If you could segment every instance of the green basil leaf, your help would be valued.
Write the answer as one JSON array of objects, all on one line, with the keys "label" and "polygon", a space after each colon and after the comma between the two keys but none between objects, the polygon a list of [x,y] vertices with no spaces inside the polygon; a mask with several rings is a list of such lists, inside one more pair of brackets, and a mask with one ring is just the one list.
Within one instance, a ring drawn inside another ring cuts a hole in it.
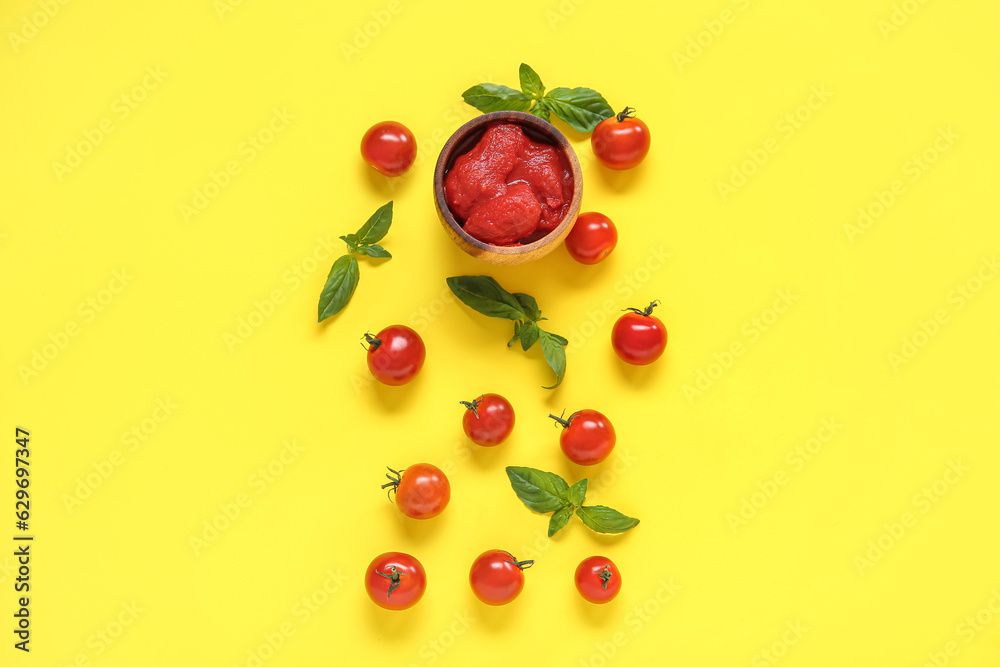
[{"label": "green basil leaf", "polygon": [[584,503],[589,480],[585,478],[578,481],[571,486],[568,492],[568,501],[575,507],[580,507]]},{"label": "green basil leaf", "polygon": [[336,259],[329,273],[319,301],[319,322],[341,311],[350,300],[357,286],[359,279],[359,269],[357,260],[351,253]]},{"label": "green basil leaf", "polygon": [[638,524],[639,520],[625,515],[609,507],[597,505],[579,507],[576,512],[583,522],[594,531],[601,533],[622,533],[632,528]]},{"label": "green basil leaf", "polygon": [[513,296],[520,305],[522,309],[532,321],[538,321],[541,316],[541,312],[536,301],[532,296],[522,293],[514,293]]},{"label": "green basil leaf", "polygon": [[568,505],[567,495],[569,487],[567,483],[557,474],[526,467],[508,466],[506,471],[512,487],[519,499],[530,509],[536,512],[545,513],[558,510]]},{"label": "green basil leaf", "polygon": [[540,98],[544,95],[545,89],[538,74],[532,68],[523,62],[519,69],[519,78],[522,91],[527,95],[536,98]]},{"label": "green basil leaf", "polygon": [[514,321],[514,335],[510,340],[507,345],[508,348],[513,346],[514,344],[520,340],[520,331],[521,323],[518,321]]},{"label": "green basil leaf", "polygon": [[[560,335],[549,333],[549,336],[553,338],[555,342],[559,344],[564,346],[568,344],[568,340]],[[546,317],[541,319],[547,319]]]},{"label": "green basil leaf", "polygon": [[340,236],[339,238],[346,243],[350,251],[361,254],[365,253],[357,243],[357,238],[355,234],[347,234],[349,235]]},{"label": "green basil leaf", "polygon": [[544,388],[553,389],[562,382],[566,368],[566,356],[565,347],[569,342],[561,336],[547,332],[538,327],[536,320],[545,320],[541,316],[541,312],[534,298],[523,293],[509,294],[490,276],[455,276],[447,278],[447,283],[452,292],[466,305],[485,315],[514,321],[514,335],[506,346],[511,347],[520,339],[523,349],[527,350],[537,341],[541,341],[543,354],[546,361],[556,374],[557,380],[554,385]]},{"label": "green basil leaf", "polygon": [[492,317],[511,320],[522,320],[527,318],[518,301],[498,284],[491,276],[457,276],[447,278],[446,282],[451,290],[463,303],[480,313]]},{"label": "green basil leaf", "polygon": [[520,91],[501,85],[485,83],[470,88],[461,94],[466,103],[484,112],[489,112],[503,110],[527,111],[531,105],[532,99]]},{"label": "green basil leaf", "polygon": [[527,351],[538,340],[540,332],[538,325],[534,322],[529,321],[525,323],[520,327],[519,336],[522,347],[523,350]]},{"label": "green basil leaf", "polygon": [[543,99],[537,101],[533,107],[528,112],[538,117],[547,122],[551,122],[550,112],[543,97]]},{"label": "green basil leaf", "polygon": [[564,338],[539,329],[540,334],[539,338],[543,355],[546,361],[556,374],[557,380],[555,384],[551,386],[542,388],[551,389],[556,388],[562,381],[564,377],[566,369],[566,357],[565,346],[567,342]]},{"label": "green basil leaf", "polygon": [[550,519],[548,530],[548,536],[551,537],[565,526],[573,515],[574,509],[573,505],[567,505],[554,512]]},{"label": "green basil leaf", "polygon": [[364,254],[374,258],[392,258],[391,254],[381,246],[377,244],[366,245],[358,249],[359,254]]},{"label": "green basil leaf", "polygon": [[545,98],[546,105],[554,114],[579,132],[592,132],[601,121],[614,115],[613,111],[607,101],[598,92],[588,88],[579,87],[574,89],[564,88],[557,88],[550,91]]},{"label": "green basil leaf", "polygon": [[372,215],[357,232],[352,240],[359,245],[366,244],[374,244],[381,240],[389,230],[392,221],[393,211],[393,202],[392,200],[375,211]]}]

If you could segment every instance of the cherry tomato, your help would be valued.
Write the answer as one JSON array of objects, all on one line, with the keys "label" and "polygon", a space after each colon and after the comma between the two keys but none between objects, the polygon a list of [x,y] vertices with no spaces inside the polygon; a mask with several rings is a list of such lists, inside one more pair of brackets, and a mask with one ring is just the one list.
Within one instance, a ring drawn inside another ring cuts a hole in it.
[{"label": "cherry tomato", "polygon": [[426,587],[426,575],[423,567],[417,559],[408,554],[397,552],[388,552],[380,555],[371,562],[366,573],[366,589],[369,596],[376,605],[389,610],[402,610],[410,608],[422,598]]},{"label": "cherry tomato", "polygon": [[425,360],[426,352],[422,339],[413,329],[404,325],[393,325],[382,330],[375,336],[366,333],[364,337],[368,345],[367,364],[373,376],[382,383],[393,386],[405,385],[415,377],[422,367]]},{"label": "cherry tomato", "polygon": [[566,420],[552,414],[548,415],[564,428],[560,436],[560,446],[567,457],[575,463],[582,465],[594,465],[606,459],[615,446],[616,438],[614,428],[606,416],[596,410],[586,409],[572,413]]},{"label": "cherry tomato", "polygon": [[578,262],[589,265],[596,264],[605,258],[616,246],[618,239],[617,229],[612,221],[605,215],[595,212],[587,212],[579,215],[571,231],[565,239],[565,245],[570,255]]},{"label": "cherry tomato", "polygon": [[470,573],[470,585],[477,598],[486,604],[497,606],[509,603],[519,595],[524,585],[524,576],[522,571],[532,565],[534,561],[518,561],[511,553],[500,550],[488,550],[480,555],[473,564]]},{"label": "cherry tomato", "polygon": [[417,145],[413,134],[402,124],[392,121],[385,121],[373,125],[364,135],[361,142],[361,153],[365,161],[383,175],[391,177],[401,175],[407,171],[414,162],[417,151]]},{"label": "cherry tomato", "polygon": [[582,561],[578,566],[575,572],[575,582],[577,589],[584,598],[590,602],[599,604],[609,602],[617,596],[621,587],[621,576],[615,564],[608,558],[601,556],[592,556]]},{"label": "cherry tomato", "polygon": [[401,472],[388,468],[391,474],[386,474],[389,482],[382,485],[383,489],[388,489],[395,493],[396,505],[404,515],[417,519],[428,519],[439,515],[446,507],[450,499],[450,484],[444,473],[434,465],[421,463],[410,466]]},{"label": "cherry tomato", "polygon": [[660,302],[654,301],[644,310],[628,307],[626,314],[621,316],[614,325],[612,332],[612,345],[619,358],[632,365],[645,365],[656,361],[664,352],[667,342],[667,331],[661,320],[651,314],[653,309]]},{"label": "cherry tomato", "polygon": [[650,134],[647,125],[641,120],[634,117],[635,109],[627,106],[622,112],[599,123],[592,134],[591,141],[593,150],[597,158],[607,167],[617,170],[631,169],[643,161],[650,148]]},{"label": "cherry tomato", "polygon": [[460,401],[468,409],[463,417],[463,427],[467,436],[478,445],[490,447],[501,443],[511,434],[515,421],[514,409],[508,400],[497,394],[489,393],[483,395],[471,402]]}]

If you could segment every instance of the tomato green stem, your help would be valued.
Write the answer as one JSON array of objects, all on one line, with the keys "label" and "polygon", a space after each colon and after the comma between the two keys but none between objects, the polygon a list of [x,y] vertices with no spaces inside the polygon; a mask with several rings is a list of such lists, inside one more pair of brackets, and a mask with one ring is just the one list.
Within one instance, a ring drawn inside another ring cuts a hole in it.
[{"label": "tomato green stem", "polygon": [[514,564],[521,570],[526,569],[530,567],[534,564],[534,560],[529,560],[519,561],[509,552],[501,550],[501,551],[511,557],[511,561],[510,562]]},{"label": "tomato green stem", "polygon": [[380,572],[376,572],[376,573],[391,580],[387,594],[387,600],[391,597],[391,592],[400,585],[402,573],[394,566],[390,566],[390,570],[391,574],[387,574]]},{"label": "tomato green stem", "polygon": [[366,332],[364,335],[364,338],[369,347],[366,348],[370,352],[375,350],[379,348],[382,344],[382,340],[377,337],[370,334],[370,332]]},{"label": "tomato green stem", "polygon": [[573,418],[579,414],[577,411],[573,413],[567,418],[563,420],[562,416],[565,412],[565,408],[559,417],[558,417],[549,413],[548,417],[554,420],[558,424],[565,428],[570,426]]},{"label": "tomato green stem", "polygon": [[630,107],[626,105],[625,109],[616,115],[617,121],[622,122],[627,118],[633,118],[636,112],[635,108]]},{"label": "tomato green stem", "polygon": [[602,589],[606,589],[608,583],[613,576],[609,565],[605,565],[605,566],[598,574],[602,581]]},{"label": "tomato green stem", "polygon": [[467,409],[473,412],[477,419],[479,419],[479,417],[477,409],[484,397],[482,394],[479,398],[475,399],[471,402],[464,401],[460,401],[460,404],[464,405]]},{"label": "tomato green stem", "polygon": [[635,308],[626,308],[621,312],[628,312],[630,311],[642,315],[646,316],[650,316],[654,308],[661,303],[657,300],[653,300],[648,307],[642,310]]},{"label": "tomato green stem", "polygon": [[381,489],[390,489],[386,492],[391,502],[391,498],[389,495],[390,491],[394,493],[396,492],[401,481],[402,471],[397,471],[387,466],[387,469],[393,474],[391,475],[387,473],[386,478],[390,480],[389,482],[381,485]]},{"label": "tomato green stem", "polygon": [[558,424],[565,428],[570,426],[570,421],[561,418],[551,414],[549,414],[548,417],[553,419]]}]

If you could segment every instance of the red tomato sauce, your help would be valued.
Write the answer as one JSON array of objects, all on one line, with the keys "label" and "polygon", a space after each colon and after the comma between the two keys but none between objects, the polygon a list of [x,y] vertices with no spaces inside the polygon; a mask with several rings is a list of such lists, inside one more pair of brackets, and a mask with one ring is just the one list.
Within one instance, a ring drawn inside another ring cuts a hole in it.
[{"label": "red tomato sauce", "polygon": [[525,135],[519,124],[500,122],[490,124],[479,142],[468,152],[458,157],[445,179],[446,202],[454,215],[463,223],[464,230],[478,240],[495,245],[518,245],[530,243],[545,236],[559,225],[571,203],[572,197],[572,173],[565,157],[552,145],[536,142]]}]

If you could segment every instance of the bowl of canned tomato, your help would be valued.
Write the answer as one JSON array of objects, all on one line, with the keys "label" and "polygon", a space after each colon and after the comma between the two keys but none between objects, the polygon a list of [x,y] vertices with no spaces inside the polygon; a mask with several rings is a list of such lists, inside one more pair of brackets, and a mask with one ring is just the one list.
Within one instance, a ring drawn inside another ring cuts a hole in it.
[{"label": "bowl of canned tomato", "polygon": [[494,264],[505,265],[523,264],[543,257],[556,248],[570,232],[579,213],[582,196],[582,172],[574,150],[564,135],[548,122],[528,113],[513,111],[498,111],[480,115],[460,127],[443,146],[435,167],[434,178],[435,205],[444,229],[460,248],[472,256]]}]

